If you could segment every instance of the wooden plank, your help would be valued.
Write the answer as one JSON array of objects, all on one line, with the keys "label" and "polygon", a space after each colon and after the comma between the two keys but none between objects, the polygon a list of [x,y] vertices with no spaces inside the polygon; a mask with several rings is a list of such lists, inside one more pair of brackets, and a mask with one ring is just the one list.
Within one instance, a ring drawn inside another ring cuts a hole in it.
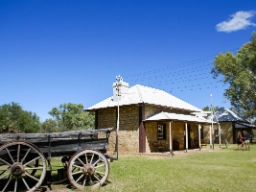
[{"label": "wooden plank", "polygon": [[[52,156],[63,155],[72,155],[76,152],[80,150],[87,149],[91,149],[98,150],[105,153],[108,146],[108,138],[109,134],[112,130],[112,128],[104,128],[106,129],[88,130],[79,130],[63,132],[47,133],[32,133],[24,134],[26,133],[19,134],[13,133],[15,134],[0,134],[0,146],[8,142],[23,141],[29,142],[33,144],[38,147],[44,155],[51,154]],[[107,137],[100,139],[96,137],[98,133],[105,133]]]},{"label": "wooden plank", "polygon": [[51,141],[50,149],[49,147],[49,143],[47,142],[38,143],[34,143],[42,152],[42,153],[46,154],[50,152],[51,152],[52,156],[55,156],[61,154],[66,154],[64,155],[72,154],[80,150],[85,149],[104,150],[106,150],[108,146],[108,144],[107,139],[99,139],[95,140],[89,139],[91,140],[85,139],[81,140],[75,140],[63,141],[65,140]]},{"label": "wooden plank", "polygon": [[[53,156],[60,155],[71,155],[80,150],[85,149],[92,149],[102,151],[106,151],[106,150],[108,146],[108,138],[96,139],[86,138],[88,139],[78,139],[60,140],[54,139],[56,140],[51,140],[50,145],[49,144],[48,140],[37,140],[33,139],[29,140],[25,140],[33,144],[39,148],[42,153],[46,155],[49,153]],[[1,141],[0,142],[1,145],[6,143],[7,142]],[[11,141],[9,142],[15,142],[15,140]],[[33,153],[32,150],[31,153]],[[21,141],[23,140],[18,140]]]},{"label": "wooden plank", "polygon": [[79,133],[81,137],[86,136],[91,136],[96,135],[99,133],[107,133],[112,131],[112,128],[103,128],[105,129],[100,129],[94,130],[90,129],[86,130],[78,130],[62,132],[44,133],[14,133],[4,134],[0,134],[0,140],[11,139],[31,139],[36,138],[40,139],[44,138],[48,138],[49,135],[52,138],[61,138],[68,137],[66,138],[78,137]]}]

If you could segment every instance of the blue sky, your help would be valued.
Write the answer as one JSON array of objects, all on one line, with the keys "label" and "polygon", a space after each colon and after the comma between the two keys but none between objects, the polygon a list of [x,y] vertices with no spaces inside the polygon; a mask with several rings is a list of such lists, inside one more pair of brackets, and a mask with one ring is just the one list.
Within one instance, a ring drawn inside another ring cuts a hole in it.
[{"label": "blue sky", "polygon": [[155,1],[147,0],[118,0],[114,1],[100,0],[57,0],[19,1],[1,0],[0,5],[0,63],[1,69],[0,80],[1,84],[0,105],[12,102],[17,102],[26,110],[34,112],[39,116],[42,121],[51,117],[47,114],[53,107],[57,107],[63,103],[82,103],[86,108],[112,95],[112,84],[118,74],[131,85],[140,84],[164,90],[183,100],[200,108],[210,104],[210,94],[212,94],[212,105],[230,107],[229,103],[223,96],[224,89],[227,87],[217,80],[213,79],[210,73],[214,58],[218,53],[230,51],[236,52],[238,48],[250,40],[252,32],[256,30],[256,5],[254,0],[243,1],[239,0],[196,0],[192,1],[170,0]]}]

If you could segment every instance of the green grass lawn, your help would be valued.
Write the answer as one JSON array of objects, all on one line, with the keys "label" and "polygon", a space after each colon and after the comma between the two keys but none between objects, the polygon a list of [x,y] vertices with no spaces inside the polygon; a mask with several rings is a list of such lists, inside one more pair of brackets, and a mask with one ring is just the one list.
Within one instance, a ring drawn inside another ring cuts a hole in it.
[{"label": "green grass lawn", "polygon": [[131,156],[119,155],[119,160],[114,162],[110,163],[110,168],[109,183],[96,191],[107,191],[112,192],[116,191],[121,192],[125,191],[129,192],[134,191],[152,192],[175,191],[197,191],[195,192],[204,191],[256,191],[256,146],[252,145],[250,151],[235,150],[237,145],[229,145],[227,149],[221,149],[215,146],[215,150],[208,151],[204,150],[183,155],[177,155],[173,157],[163,156]]}]

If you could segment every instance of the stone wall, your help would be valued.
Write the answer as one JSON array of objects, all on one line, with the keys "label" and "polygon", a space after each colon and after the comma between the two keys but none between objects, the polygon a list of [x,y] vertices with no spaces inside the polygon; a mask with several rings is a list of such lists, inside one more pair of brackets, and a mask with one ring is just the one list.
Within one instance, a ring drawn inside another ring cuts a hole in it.
[{"label": "stone wall", "polygon": [[146,153],[155,152],[159,151],[157,146],[161,147],[162,146],[165,148],[162,150],[166,150],[169,149],[169,122],[158,122],[166,125],[166,139],[160,140],[158,140],[157,136],[157,127],[158,123],[156,122],[146,122],[144,124],[146,131]]},{"label": "stone wall", "polygon": [[220,123],[221,129],[221,133],[222,143],[226,142],[225,141],[226,138],[228,142],[228,143],[233,144],[233,135],[232,122],[222,122]]},{"label": "stone wall", "polygon": [[172,125],[172,136],[173,140],[182,141],[184,140],[184,122],[173,122]]},{"label": "stone wall", "polygon": [[203,125],[202,130],[203,128],[203,134],[202,138],[207,141],[208,144],[210,140],[209,138],[210,132],[209,129],[210,131],[210,125]]},{"label": "stone wall", "polygon": [[172,133],[173,145],[173,149],[175,150],[179,150],[184,149],[184,122],[173,122],[172,125]]},{"label": "stone wall", "polygon": [[162,107],[151,105],[145,105],[145,119],[146,119],[151,116],[161,112],[163,111],[166,112],[178,113],[183,114],[189,114],[191,113],[182,110],[172,109],[166,107]]},{"label": "stone wall", "polygon": [[115,130],[116,126],[116,108],[106,108],[108,109],[104,109],[98,110],[98,128],[114,128]]},{"label": "stone wall", "polygon": [[[172,131],[172,136],[174,143],[173,141],[173,148],[177,148],[174,145],[179,143],[179,145],[178,149],[184,149],[185,147],[184,134],[185,136],[185,122],[173,122]],[[196,146],[198,142],[198,124],[190,122],[188,122],[187,125],[187,127],[190,127],[190,132],[192,131],[194,134],[194,139]],[[188,137],[190,137],[190,133],[188,131]],[[189,142],[189,139],[188,140]]]},{"label": "stone wall", "polygon": [[[120,154],[130,154],[139,153],[139,131],[121,130],[120,130],[118,134],[118,150]],[[109,138],[109,146],[107,152],[109,152],[111,154],[115,152],[116,134],[115,132],[112,132]]]},{"label": "stone wall", "polygon": [[[139,109],[137,105],[132,105],[134,106],[128,106],[120,107],[119,110],[119,127],[118,138],[119,146],[118,144],[119,149],[119,153],[138,153],[139,151]],[[113,153],[114,153],[115,149],[116,137],[116,112],[117,108],[111,108],[107,109],[104,109],[98,110],[98,128],[113,127],[114,129],[110,135],[109,139],[109,143],[108,152]]]},{"label": "stone wall", "polygon": [[[228,142],[228,143],[233,144],[233,137],[232,122],[220,122],[221,130],[221,143],[225,144],[225,140],[229,141]],[[204,137],[208,142],[209,144],[210,140],[210,125],[204,125],[203,131]],[[216,144],[219,144],[219,137],[213,137],[213,141],[212,142]],[[214,131],[218,130],[218,128],[217,124],[215,124],[213,125],[213,129]],[[214,134],[213,132],[212,134]]]},{"label": "stone wall", "polygon": [[[169,134],[169,122],[158,122],[161,123],[161,124],[164,123],[166,124],[166,139],[164,140],[158,140],[157,135],[157,127],[158,123],[156,122],[147,122],[145,123],[146,131],[146,153],[154,152],[158,150],[155,145],[158,142],[164,145],[165,145],[165,149],[168,150],[169,148],[170,143]],[[179,150],[184,149],[184,129],[185,123],[183,122],[172,122],[172,140],[177,143],[179,143],[178,151]],[[190,130],[194,132],[194,139],[197,140],[198,140],[198,125],[194,123],[188,123],[188,126],[190,126]],[[188,137],[190,136],[189,134]],[[173,147],[174,149],[174,144]]]},{"label": "stone wall", "polygon": [[[173,122],[173,139],[176,140],[184,140],[184,136],[185,132],[184,134],[185,123],[183,122]],[[188,122],[187,124],[188,128],[190,125],[190,131],[193,131],[194,135],[194,139],[197,140],[198,140],[198,126],[197,124]]]}]

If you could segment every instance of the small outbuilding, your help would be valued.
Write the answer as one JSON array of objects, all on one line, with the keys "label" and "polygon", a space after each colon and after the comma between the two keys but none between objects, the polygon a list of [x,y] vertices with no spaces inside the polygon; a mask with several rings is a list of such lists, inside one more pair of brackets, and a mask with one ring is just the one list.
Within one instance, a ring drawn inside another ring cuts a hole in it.
[{"label": "small outbuilding", "polygon": [[[236,142],[237,134],[240,130],[241,133],[244,129],[245,130],[251,135],[251,142],[253,142],[254,136],[256,132],[256,126],[250,123],[247,119],[243,118],[237,114],[237,113],[230,109],[223,107],[222,107],[216,111],[213,116],[214,117],[210,116],[209,115],[208,120],[214,119],[212,120],[216,122],[219,123],[215,125],[213,129],[214,129],[213,135],[214,141],[214,143],[218,144],[219,142],[223,143],[227,142],[231,144],[235,144]],[[204,138],[210,139],[209,138],[209,127],[208,125],[204,131]]]}]

